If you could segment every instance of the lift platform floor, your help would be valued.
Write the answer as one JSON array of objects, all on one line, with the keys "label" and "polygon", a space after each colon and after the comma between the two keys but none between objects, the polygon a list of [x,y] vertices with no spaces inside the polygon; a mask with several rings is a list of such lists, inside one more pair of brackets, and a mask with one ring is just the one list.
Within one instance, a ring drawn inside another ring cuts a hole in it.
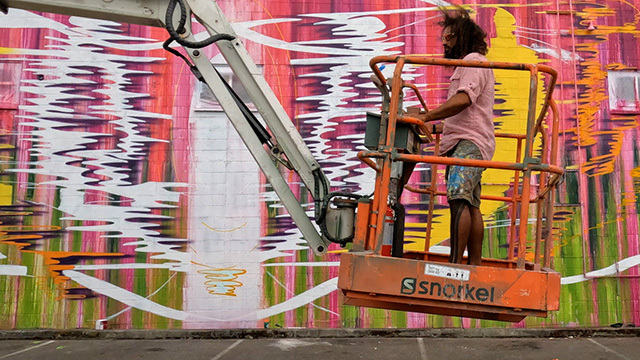
[{"label": "lift platform floor", "polygon": [[413,252],[405,253],[403,258],[374,255],[370,253],[349,252],[342,254],[338,284],[345,297],[345,304],[388,309],[503,321],[517,322],[528,316],[547,317],[547,312],[559,309],[560,275],[554,271],[529,264],[523,269],[517,268],[514,262],[484,258],[482,266],[477,266],[445,263],[446,259],[443,255],[424,252]]}]

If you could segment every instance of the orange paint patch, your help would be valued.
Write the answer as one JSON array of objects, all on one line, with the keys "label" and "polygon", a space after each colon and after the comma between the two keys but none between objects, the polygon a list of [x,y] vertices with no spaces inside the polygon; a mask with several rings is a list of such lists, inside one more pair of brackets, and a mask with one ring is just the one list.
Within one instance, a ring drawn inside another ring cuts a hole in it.
[{"label": "orange paint patch", "polygon": [[637,126],[637,116],[629,117],[612,116],[609,123],[613,125],[607,129],[602,130],[596,128],[596,124],[606,124],[601,117],[602,103],[607,102],[609,98],[605,92],[607,75],[607,70],[628,70],[633,69],[620,63],[605,65],[600,62],[600,46],[610,41],[611,35],[618,34],[627,34],[640,35],[637,29],[637,17],[633,23],[626,23],[619,26],[601,25],[599,19],[609,17],[614,18],[620,16],[612,9],[598,5],[597,7],[586,8],[577,15],[583,18],[580,22],[585,28],[592,25],[593,30],[583,29],[576,29],[573,33],[577,36],[584,36],[595,40],[576,44],[576,50],[587,56],[581,63],[581,79],[577,80],[576,84],[585,88],[578,98],[577,121],[577,129],[570,130],[578,136],[573,138],[578,146],[589,147],[598,144],[602,145],[604,139],[606,146],[594,147],[593,151],[599,151],[603,148],[604,153],[596,154],[582,164],[582,172],[590,176],[598,176],[614,172],[615,163],[621,154],[622,144],[625,131]]},{"label": "orange paint patch", "polygon": [[74,265],[68,264],[60,264],[60,259],[72,257],[86,257],[90,258],[95,257],[122,257],[126,255],[122,253],[107,253],[85,252],[48,251],[30,250],[22,250],[26,253],[38,254],[44,257],[44,264],[48,266],[51,274],[54,280],[54,283],[59,284],[69,281],[70,279],[62,274],[62,271],[74,269]]}]

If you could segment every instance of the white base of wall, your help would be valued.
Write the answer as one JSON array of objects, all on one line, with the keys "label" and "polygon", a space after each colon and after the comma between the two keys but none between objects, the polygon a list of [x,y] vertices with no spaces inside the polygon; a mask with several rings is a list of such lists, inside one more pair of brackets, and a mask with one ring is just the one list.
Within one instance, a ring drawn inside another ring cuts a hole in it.
[{"label": "white base of wall", "polygon": [[233,127],[223,112],[193,112],[192,117],[192,171],[191,187],[189,194],[189,235],[190,243],[187,250],[191,256],[192,262],[187,278],[184,293],[184,311],[190,314],[184,324],[184,328],[236,328],[255,327],[261,298],[261,274],[259,244],[261,224],[260,211],[260,170]]}]

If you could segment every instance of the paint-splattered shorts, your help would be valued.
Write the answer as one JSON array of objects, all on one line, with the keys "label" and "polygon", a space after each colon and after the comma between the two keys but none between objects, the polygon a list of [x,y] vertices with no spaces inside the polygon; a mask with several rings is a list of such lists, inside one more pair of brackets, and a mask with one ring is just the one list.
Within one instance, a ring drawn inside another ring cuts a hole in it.
[{"label": "paint-splattered shorts", "polygon": [[[459,165],[452,165],[447,167],[445,175],[447,182],[447,197],[448,201],[459,199],[467,200],[471,205],[477,208],[480,208],[481,179],[482,173],[486,168],[458,166]],[[473,142],[466,140],[461,140],[452,150],[447,153],[447,156],[456,158],[481,160],[483,159],[479,149]]]}]

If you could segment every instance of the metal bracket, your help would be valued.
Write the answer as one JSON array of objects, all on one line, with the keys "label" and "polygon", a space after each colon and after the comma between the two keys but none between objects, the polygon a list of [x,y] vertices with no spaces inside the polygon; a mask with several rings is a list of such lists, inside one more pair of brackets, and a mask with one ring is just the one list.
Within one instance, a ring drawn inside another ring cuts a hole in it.
[{"label": "metal bracket", "polygon": [[541,159],[532,157],[525,157],[523,161],[524,166],[525,164],[525,168],[526,170],[529,166],[530,165],[540,165],[541,163]]}]

